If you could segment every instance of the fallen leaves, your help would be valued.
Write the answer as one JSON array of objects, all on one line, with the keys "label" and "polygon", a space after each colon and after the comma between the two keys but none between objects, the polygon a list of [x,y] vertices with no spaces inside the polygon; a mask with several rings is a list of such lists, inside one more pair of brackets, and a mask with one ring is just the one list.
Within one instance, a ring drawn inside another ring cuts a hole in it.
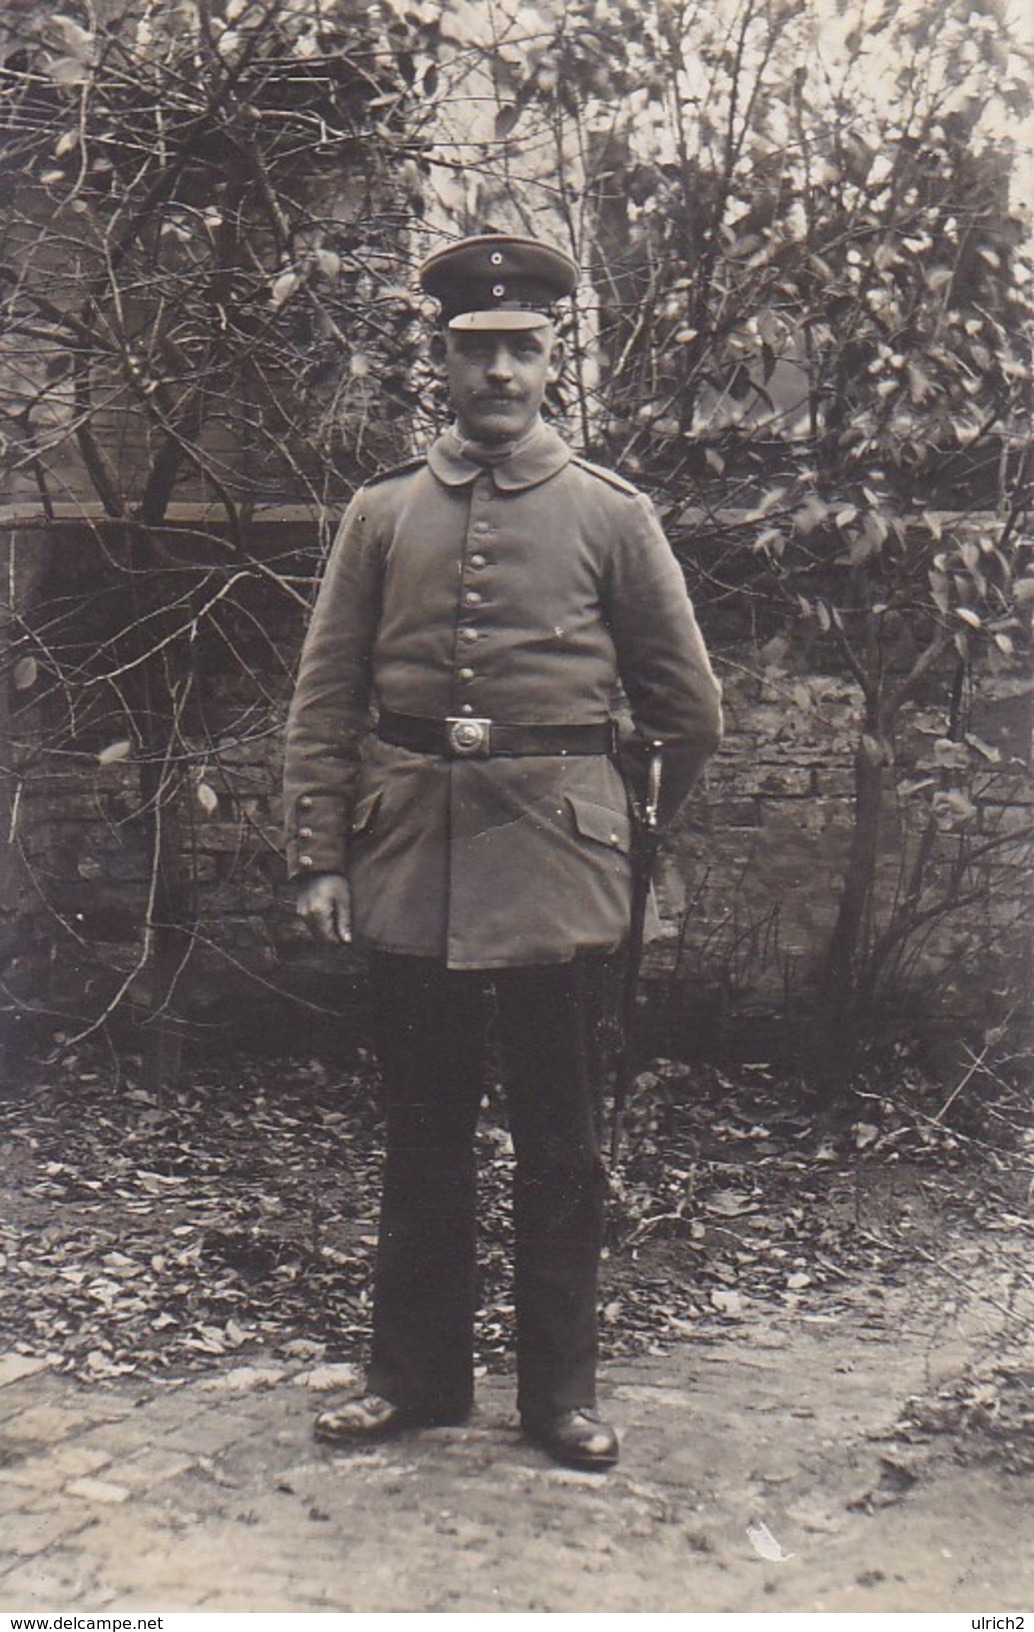
[{"label": "fallen leaves", "polygon": [[[353,1217],[361,1208],[368,1229],[376,1208],[376,1131],[367,1086],[351,1078],[321,1093],[339,1100],[334,1109],[317,1104],[303,1064],[276,1068],[287,1085],[282,1102],[271,1107],[258,1070],[231,1084],[203,1075],[163,1107],[132,1087],[115,1094],[99,1073],[81,1071],[75,1061],[62,1079],[35,1087],[17,1104],[0,1105],[0,1137],[12,1189],[0,1238],[11,1263],[0,1294],[0,1318],[22,1348],[58,1353],[61,1366],[86,1380],[110,1380],[132,1371],[161,1372],[194,1368],[252,1345],[303,1339],[323,1352],[329,1340],[357,1344],[367,1326],[364,1298],[371,1249],[355,1239]],[[329,1186],[312,1184],[316,1170],[333,1176]],[[340,1110],[352,1100],[351,1118]]]},{"label": "fallen leaves", "polygon": [[346,1363],[320,1365],[298,1375],[294,1380],[299,1385],[317,1391],[330,1391],[352,1387],[358,1378],[355,1367]]},{"label": "fallen leaves", "polygon": [[105,1505],[118,1505],[128,1500],[131,1494],[129,1488],[117,1484],[88,1477],[69,1482],[64,1488],[68,1494],[90,1502]]},{"label": "fallen leaves", "polygon": [[[372,1067],[337,1073],[320,1061],[232,1061],[199,1068],[189,1085],[160,1104],[129,1082],[114,1083],[102,1056],[69,1054],[62,1071],[0,1104],[0,1145],[7,1192],[0,1231],[0,1318],[14,1345],[88,1381],[109,1381],[131,1372],[174,1376],[226,1359],[237,1369],[252,1349],[351,1369],[367,1342],[381,1156]],[[965,1179],[955,1136],[873,1094],[865,1118],[825,1132],[766,1066],[732,1075],[660,1059],[639,1076],[628,1110],[625,1161],[611,1179],[602,1302],[604,1354],[664,1353],[664,1345],[718,1329],[731,1340],[758,1329],[757,1312],[768,1309],[827,1324],[840,1319],[859,1277],[871,1286],[903,1280],[924,1239],[940,1251],[943,1213],[991,1192]],[[479,1367],[512,1364],[511,1142],[493,1098],[480,1133]],[[880,1220],[879,1238],[865,1227],[871,1214]],[[997,1204],[992,1217],[1021,1216]]]},{"label": "fallen leaves", "polygon": [[1010,1472],[1024,1474],[1034,1473],[1034,1364],[1019,1355],[978,1368],[942,1386],[937,1392],[909,1400],[897,1429],[902,1438],[912,1441],[939,1434],[950,1434],[954,1439],[953,1453],[962,1461],[991,1458]]},{"label": "fallen leaves", "polygon": [[763,1521],[754,1521],[746,1526],[746,1534],[755,1552],[766,1561],[784,1563],[796,1556],[785,1550],[769,1528]]},{"label": "fallen leaves", "polygon": [[744,1299],[740,1291],[721,1288],[716,1288],[711,1290],[709,1299],[711,1306],[721,1314],[732,1317],[739,1317],[744,1312]]},{"label": "fallen leaves", "polygon": [[741,1217],[757,1210],[757,1204],[749,1194],[732,1190],[719,1190],[707,1197],[703,1204],[707,1211],[725,1217]]}]

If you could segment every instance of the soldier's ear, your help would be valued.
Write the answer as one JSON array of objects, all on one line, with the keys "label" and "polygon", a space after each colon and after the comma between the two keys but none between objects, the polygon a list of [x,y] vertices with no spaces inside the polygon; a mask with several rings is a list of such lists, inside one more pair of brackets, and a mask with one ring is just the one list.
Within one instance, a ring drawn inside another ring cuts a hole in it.
[{"label": "soldier's ear", "polygon": [[565,342],[560,337],[554,337],[551,346],[547,379],[549,383],[554,383],[560,378],[566,354]]}]

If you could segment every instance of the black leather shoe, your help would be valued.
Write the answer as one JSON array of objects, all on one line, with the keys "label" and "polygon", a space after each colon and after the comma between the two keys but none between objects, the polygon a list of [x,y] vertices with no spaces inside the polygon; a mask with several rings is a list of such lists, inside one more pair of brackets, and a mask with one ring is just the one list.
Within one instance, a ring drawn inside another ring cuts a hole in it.
[{"label": "black leather shoe", "polygon": [[595,1409],[583,1408],[565,1412],[551,1417],[526,1417],[521,1420],[527,1437],[542,1448],[557,1462],[586,1471],[604,1471],[616,1464],[619,1454],[618,1439],[612,1426],[601,1419]]},{"label": "black leather shoe", "polygon": [[354,1447],[390,1439],[410,1429],[466,1422],[467,1413],[438,1413],[398,1404],[376,1394],[367,1394],[348,1401],[341,1407],[320,1413],[314,1421],[314,1437],[321,1442],[340,1447]]}]

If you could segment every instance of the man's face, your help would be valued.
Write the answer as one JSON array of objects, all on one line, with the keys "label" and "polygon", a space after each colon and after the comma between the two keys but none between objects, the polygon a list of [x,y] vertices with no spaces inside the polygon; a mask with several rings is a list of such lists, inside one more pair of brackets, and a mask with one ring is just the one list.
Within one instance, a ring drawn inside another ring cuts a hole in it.
[{"label": "man's face", "polygon": [[489,444],[516,440],[529,429],[539,412],[548,385],[558,379],[563,357],[563,343],[557,339],[551,323],[534,329],[465,332],[445,331],[442,361],[450,397],[463,436]]}]

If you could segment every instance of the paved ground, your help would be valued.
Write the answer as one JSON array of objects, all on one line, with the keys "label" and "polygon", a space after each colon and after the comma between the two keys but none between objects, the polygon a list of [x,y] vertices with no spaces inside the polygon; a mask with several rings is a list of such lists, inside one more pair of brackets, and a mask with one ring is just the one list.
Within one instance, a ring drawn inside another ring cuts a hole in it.
[{"label": "paved ground", "polygon": [[607,1368],[604,1399],[623,1436],[623,1462],[606,1478],[557,1469],[515,1432],[510,1380],[487,1378],[471,1427],[430,1431],[359,1456],[324,1452],[310,1438],[311,1415],[343,1377],[302,1357],[229,1366],[178,1384],[123,1383],[85,1389],[17,1353],[0,1357],[0,1607],[8,1612],[212,1610],[466,1611],[895,1610],[1025,1611],[1034,1606],[1029,1490],[988,1461],[960,1459],[943,1437],[906,1445],[891,1432],[905,1397],[955,1373],[968,1351],[958,1332],[917,1314],[912,1293],[892,1305],[861,1302],[847,1322],[760,1316],[751,1324],[690,1338],[674,1352]]}]

